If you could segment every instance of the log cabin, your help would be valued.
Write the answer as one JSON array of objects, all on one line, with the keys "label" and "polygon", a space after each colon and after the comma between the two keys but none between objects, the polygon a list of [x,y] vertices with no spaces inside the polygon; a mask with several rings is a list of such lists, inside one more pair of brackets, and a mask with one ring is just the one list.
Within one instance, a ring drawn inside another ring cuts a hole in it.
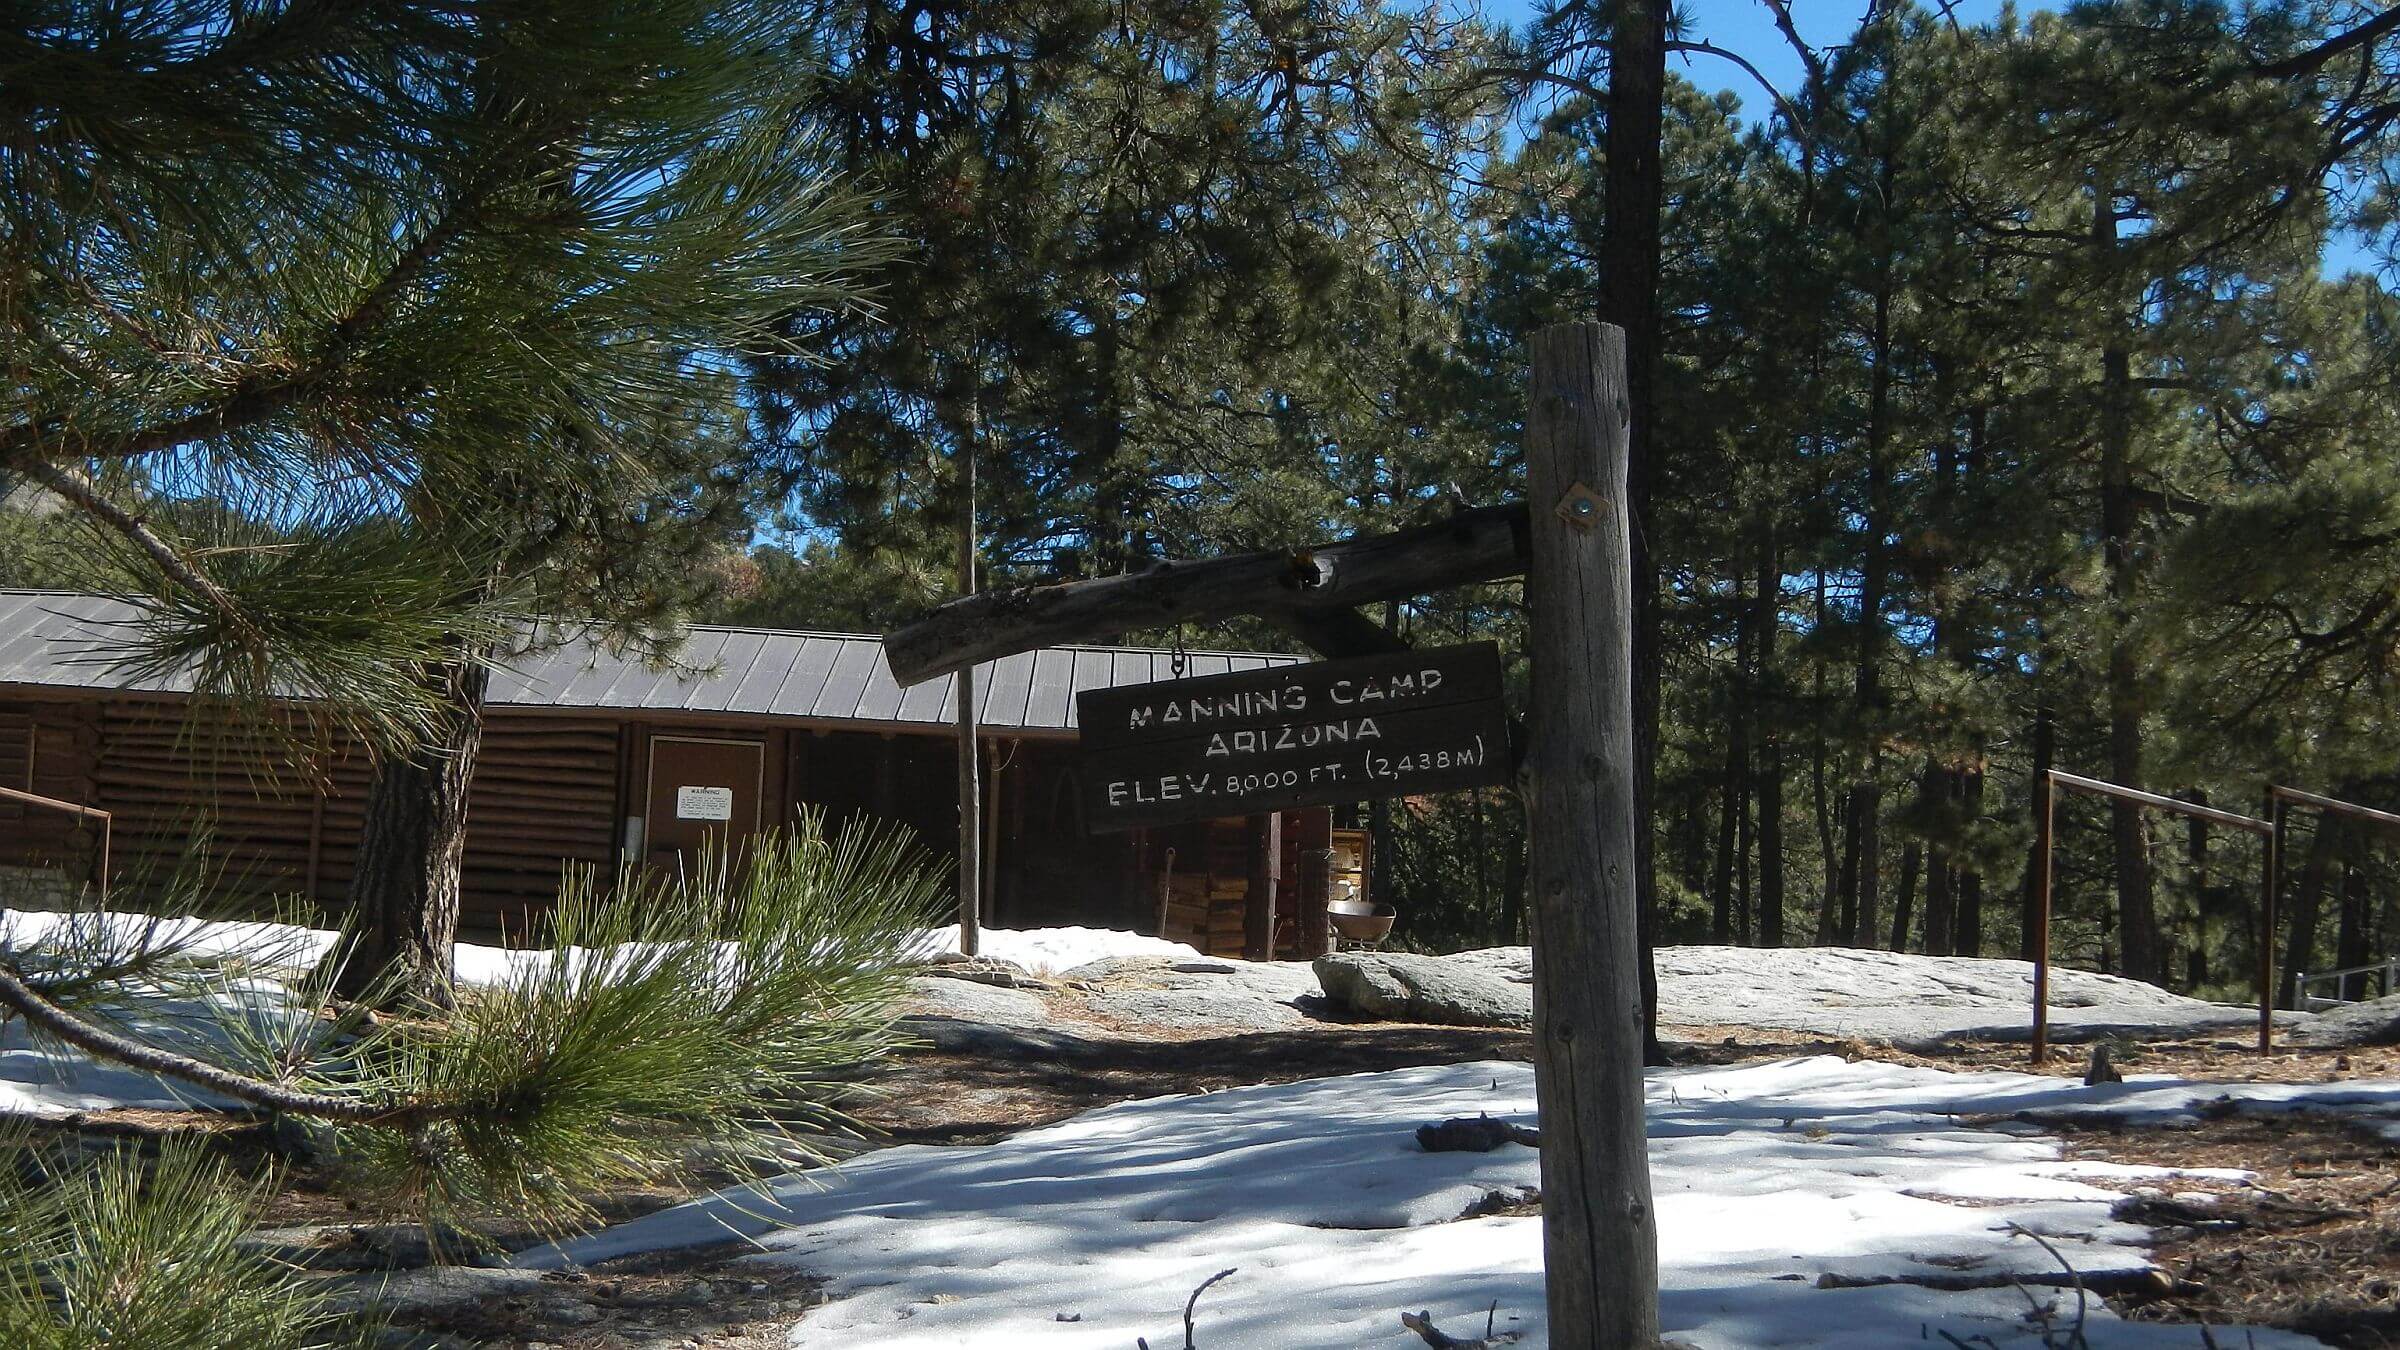
[{"label": "log cabin", "polygon": [[[462,881],[462,928],[476,938],[520,939],[535,930],[566,866],[666,865],[707,839],[734,842],[820,809],[832,828],[861,817],[903,824],[934,854],[957,856],[955,679],[898,687],[874,635],[695,626],[673,667],[662,669],[577,637],[532,649],[493,674],[470,795]],[[137,602],[78,592],[0,590],[0,867],[18,895],[96,885],[122,907],[154,892],[203,827],[209,861],[231,891],[304,903],[330,920],[340,917],[357,851],[371,762],[361,746],[279,735],[219,716],[185,679],[128,675],[110,664]],[[1264,920],[1278,956],[1314,956],[1327,946],[1323,906],[1330,895],[1367,892],[1366,833],[1340,826],[1330,806],[1105,835],[1085,829],[1077,773],[1076,692],[1174,678],[1174,654],[1140,647],[1069,646],[1017,655],[979,667],[986,922],[1009,927],[1080,924],[1159,934],[1214,954],[1243,955]],[[1191,650],[1183,673],[1196,676],[1296,662],[1290,655]]]}]

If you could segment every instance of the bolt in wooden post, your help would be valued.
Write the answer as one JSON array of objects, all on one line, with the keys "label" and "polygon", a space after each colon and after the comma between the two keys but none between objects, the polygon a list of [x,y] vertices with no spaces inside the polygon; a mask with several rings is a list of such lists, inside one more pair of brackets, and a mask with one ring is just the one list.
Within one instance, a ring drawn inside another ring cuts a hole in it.
[{"label": "bolt in wooden post", "polygon": [[1531,708],[1525,768],[1532,894],[1536,1076],[1543,1133],[1541,1161],[1549,1342],[1557,1350],[1646,1350],[1658,1343],[1657,1238],[1646,1145],[1637,901],[1633,772],[1631,535],[1625,497],[1630,428],[1622,328],[1574,322],[1533,334],[1526,446],[1529,491]]}]

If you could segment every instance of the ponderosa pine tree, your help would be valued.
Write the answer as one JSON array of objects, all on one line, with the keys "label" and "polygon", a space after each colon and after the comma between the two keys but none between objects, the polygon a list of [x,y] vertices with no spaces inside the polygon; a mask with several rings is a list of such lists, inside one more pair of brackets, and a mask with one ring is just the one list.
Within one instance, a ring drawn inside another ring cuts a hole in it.
[{"label": "ponderosa pine tree", "polygon": [[[154,601],[127,663],[193,669],[201,690],[253,708],[280,694],[313,698],[380,752],[354,899],[370,923],[361,978],[398,963],[415,995],[442,997],[482,673],[524,632],[508,616],[547,608],[629,640],[652,631],[679,598],[678,540],[723,544],[766,477],[743,427],[733,354],[776,349],[776,317],[845,304],[863,227],[809,137],[794,132],[792,71],[813,49],[784,6],[724,0],[562,5],[533,0],[320,8],[181,2],[37,8],[14,23],[22,53],[10,66],[0,300],[15,318],[3,346],[15,408],[0,425],[0,471],[38,482],[88,517]],[[160,497],[201,492],[244,503],[266,533],[179,533],[151,507]]]},{"label": "ponderosa pine tree", "polygon": [[[1057,564],[1108,574],[1151,558],[1311,537],[1355,506],[1362,487],[1338,461],[1407,384],[1392,321],[1425,310],[1433,279],[1400,263],[1412,243],[1455,249],[1454,235],[1418,223],[1475,117],[1437,99],[1434,79],[1479,30],[1371,5],[1314,7],[1282,16],[1231,5],[1155,12],[1081,3],[904,11],[875,1],[828,8],[819,34],[837,69],[810,102],[850,171],[879,186],[909,252],[888,271],[881,311],[795,327],[832,362],[760,361],[754,369],[773,430],[810,464],[800,509],[853,548],[931,555],[949,518],[945,469],[973,434],[987,460],[978,515],[987,559],[1000,575],[1042,575]],[[1439,482],[1399,483],[1412,500]]]}]

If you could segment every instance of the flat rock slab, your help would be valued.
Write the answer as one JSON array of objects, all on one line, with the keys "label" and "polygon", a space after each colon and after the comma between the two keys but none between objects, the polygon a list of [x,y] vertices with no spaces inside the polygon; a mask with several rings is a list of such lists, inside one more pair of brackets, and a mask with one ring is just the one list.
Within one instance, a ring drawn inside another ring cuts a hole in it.
[{"label": "flat rock slab", "polygon": [[2377,999],[2348,1004],[2321,1012],[2307,1022],[2291,1029],[2288,1039],[2299,1044],[2318,1046],[2382,1046],[2400,1044],[2400,993]]},{"label": "flat rock slab", "polygon": [[1318,958],[1313,969],[1331,1006],[1360,1017],[1459,1026],[1525,1029],[1532,1024],[1531,983],[1510,979],[1501,966],[1488,961],[1396,953],[1347,952]]},{"label": "flat rock slab", "polygon": [[[1662,1024],[1692,1026],[1744,1026],[1909,1045],[1959,1038],[2024,1041],[2030,1033],[2033,966],[2018,960],[1919,956],[1862,948],[1663,947],[1656,952]],[[2255,1027],[2256,1008],[2191,999],[2135,980],[2054,966],[2051,973],[2050,1020],[2052,1038],[2070,1042],[2117,1034],[2186,1036]],[[2309,1020],[2306,1014],[2277,1014],[2278,1025],[2296,1027]]]},{"label": "flat rock slab", "polygon": [[1096,1016],[1116,1022],[1182,1031],[1221,1028],[1240,1030],[1281,1030],[1304,1024],[1319,994],[1318,979],[1307,964],[1295,962],[1247,962],[1131,955],[1105,959],[1074,968],[1064,977],[1079,984],[1098,986],[1082,1000],[1082,1007]]},{"label": "flat rock slab", "polygon": [[909,980],[903,1009],[914,1014],[1015,1028],[1043,1027],[1053,1021],[1049,1007],[1040,996],[1026,990],[954,978],[916,977]]}]

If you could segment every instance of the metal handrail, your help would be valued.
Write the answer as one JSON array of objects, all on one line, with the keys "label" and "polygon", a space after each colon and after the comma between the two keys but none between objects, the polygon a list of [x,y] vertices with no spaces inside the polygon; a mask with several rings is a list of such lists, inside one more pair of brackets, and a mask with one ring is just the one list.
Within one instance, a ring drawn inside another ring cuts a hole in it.
[{"label": "metal handrail", "polygon": [[[2048,1051],[2051,924],[2053,900],[2056,796],[2060,788],[2121,800],[2191,818],[2206,820],[2260,836],[2266,855],[2261,884],[2263,931],[2271,935],[2275,927],[2274,904],[2280,834],[2273,822],[2051,768],[2034,781],[2036,908],[2032,945],[2034,960],[2031,1059],[2037,1065],[2046,1061]],[[2272,1049],[2273,952],[2271,939],[2259,945],[2257,1048],[2263,1054]]]},{"label": "metal handrail", "polygon": [[[2295,996],[2305,1010],[2314,1011],[2360,1001],[2346,997],[2348,977],[2381,972],[2383,979],[2383,992],[2386,996],[2400,992],[2400,956],[2393,956],[2380,961],[2317,972],[2294,972]],[[2326,980],[2336,981],[2332,997],[2313,996],[2307,992],[2309,983]]]},{"label": "metal handrail", "polygon": [[99,821],[101,826],[101,842],[97,875],[98,903],[105,908],[108,898],[113,822],[113,815],[109,811],[6,787],[0,787],[0,799],[19,802]]}]

